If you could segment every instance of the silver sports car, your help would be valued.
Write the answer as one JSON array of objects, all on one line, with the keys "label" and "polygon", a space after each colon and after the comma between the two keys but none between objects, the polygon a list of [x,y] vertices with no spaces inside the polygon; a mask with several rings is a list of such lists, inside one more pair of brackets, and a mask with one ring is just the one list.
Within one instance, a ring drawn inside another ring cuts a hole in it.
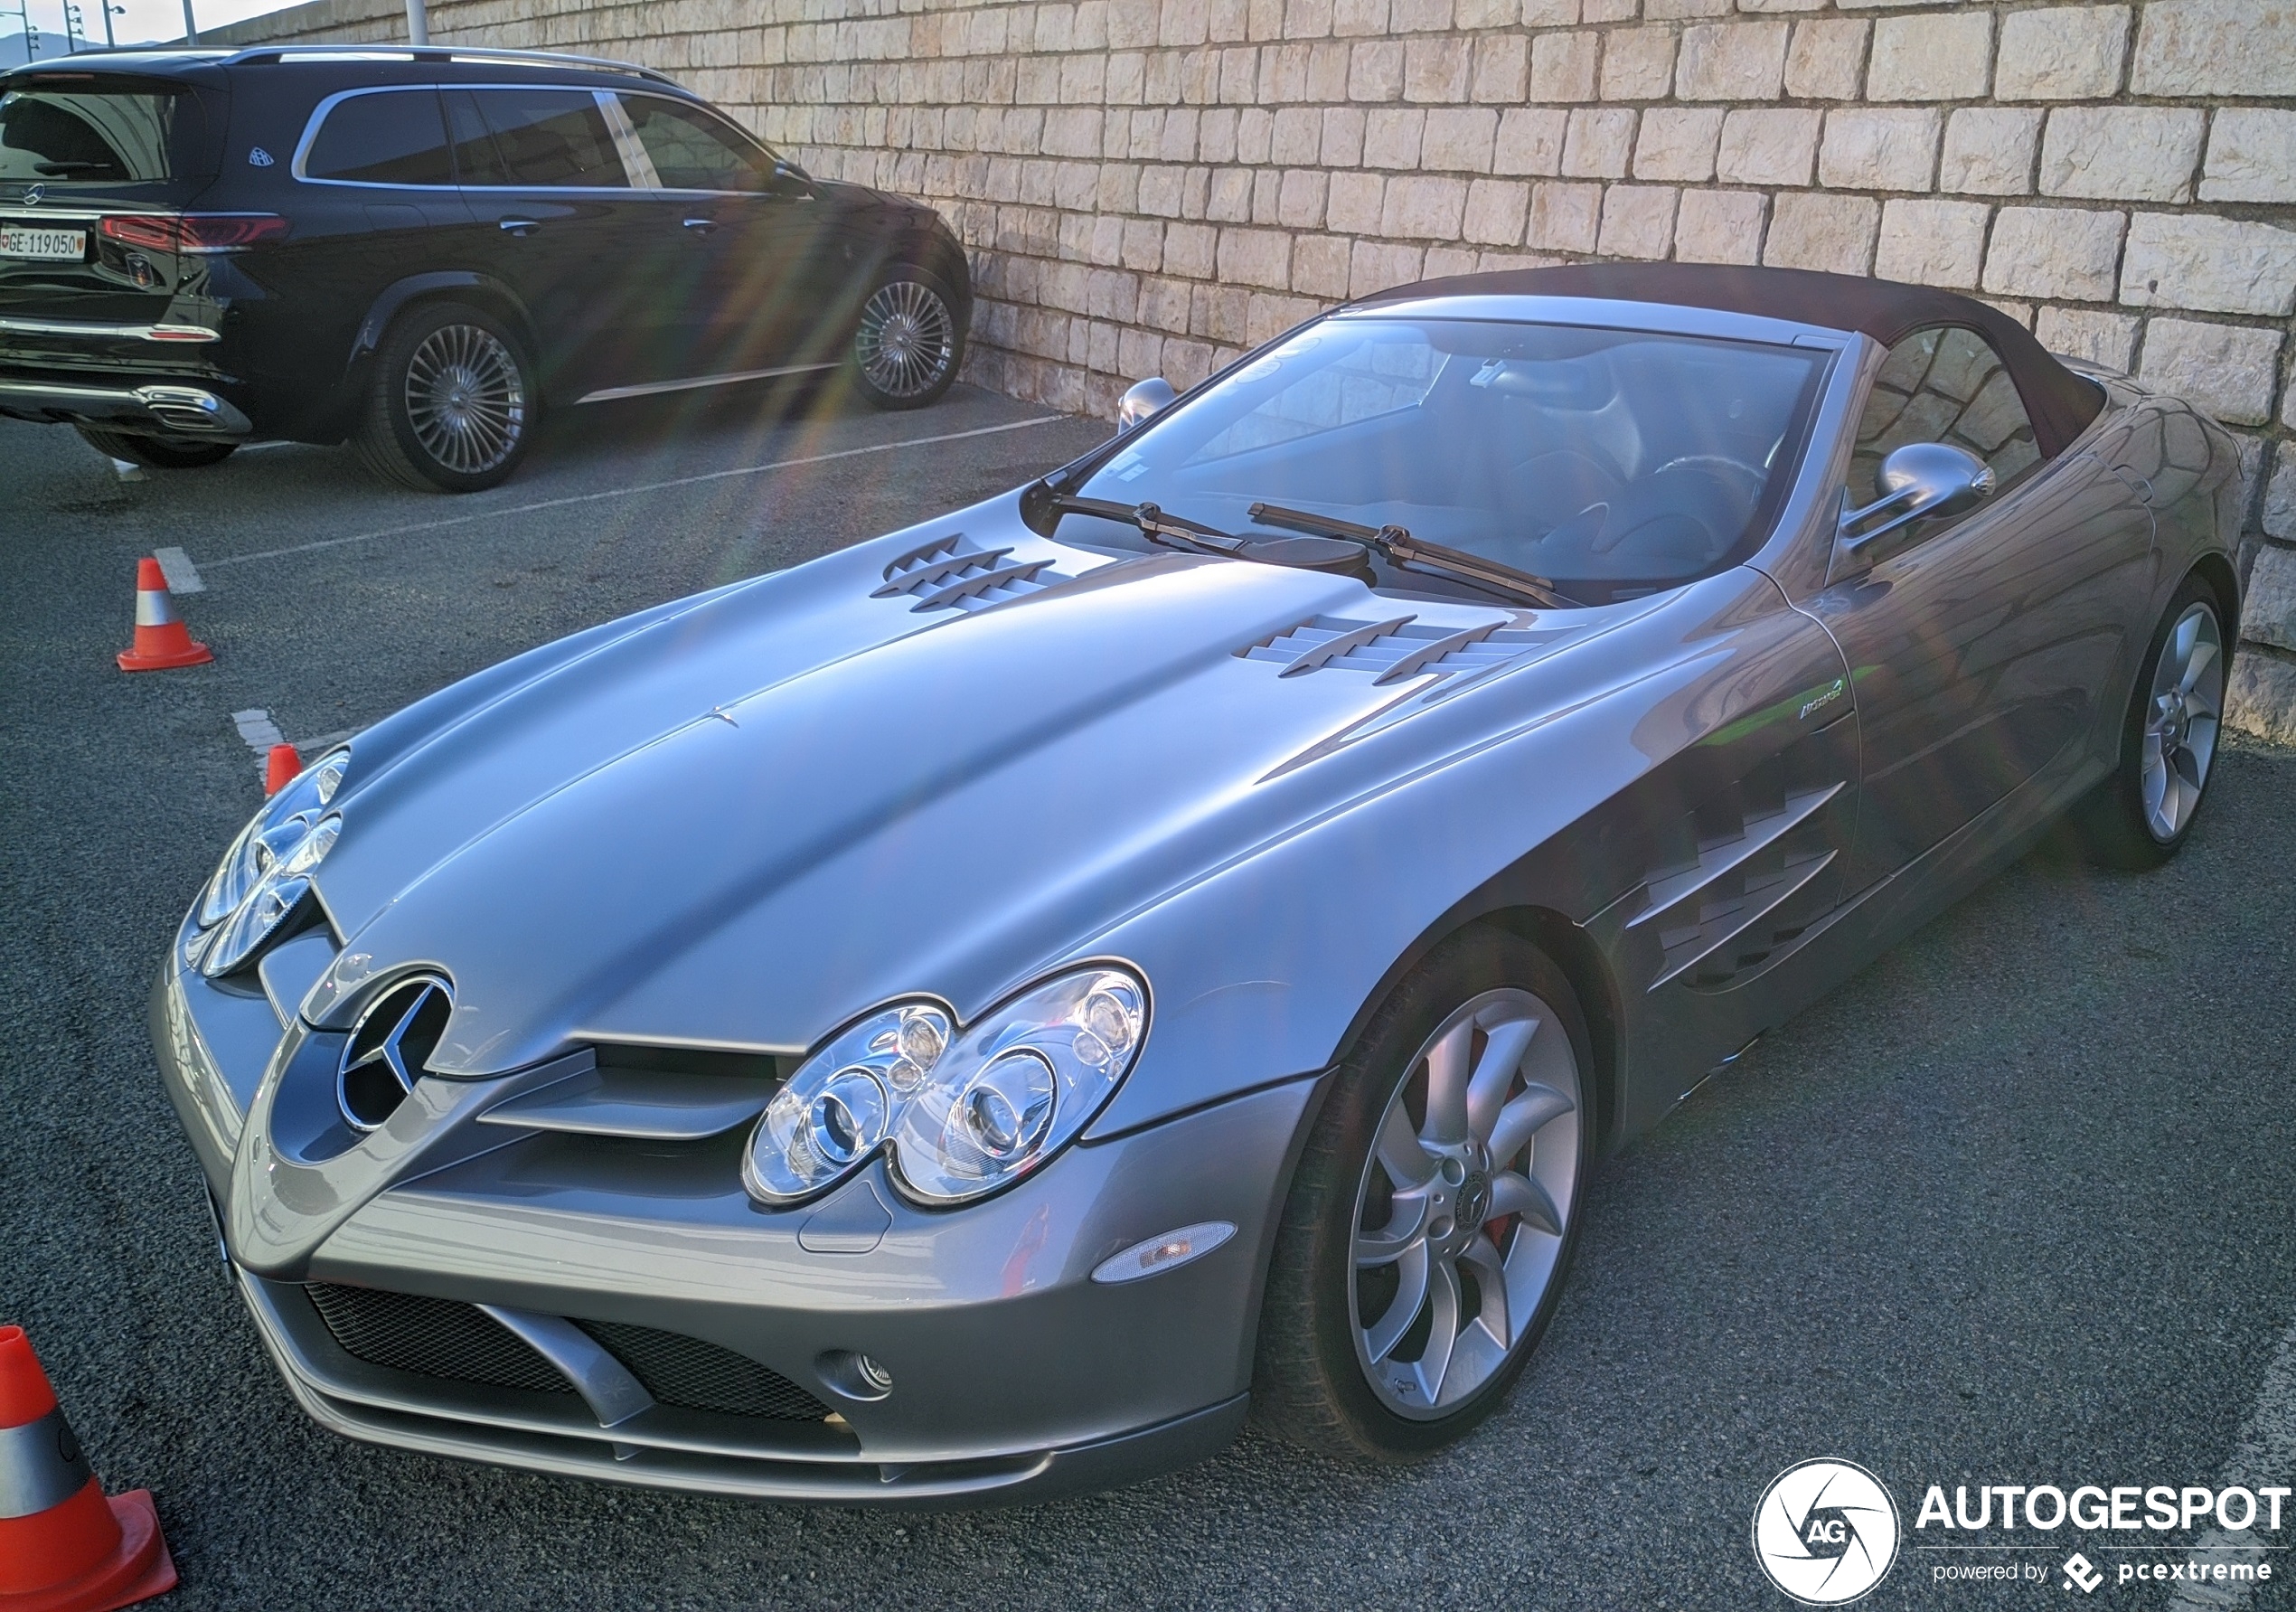
[{"label": "silver sports car", "polygon": [[2097,857],[2141,868],[2174,853],[2204,800],[2239,606],[2235,445],[2186,404],[2057,361],[1995,309],[1939,291],[1789,271],[1654,267],[1529,270],[1418,285],[1338,308],[1181,396],[1143,382],[1105,447],[1018,492],[805,564],[598,627],[438,693],[319,759],[248,825],[181,925],[151,1014],[165,1080],[205,1171],[237,1283],[293,1395],[326,1428],[394,1447],[632,1483],[833,1503],[967,1503],[1114,1483],[1203,1456],[1246,1419],[1341,1456],[1410,1459],[1452,1441],[1499,1406],[1558,1302],[1594,1159],[1656,1123],[1704,1074],[2063,823]]}]

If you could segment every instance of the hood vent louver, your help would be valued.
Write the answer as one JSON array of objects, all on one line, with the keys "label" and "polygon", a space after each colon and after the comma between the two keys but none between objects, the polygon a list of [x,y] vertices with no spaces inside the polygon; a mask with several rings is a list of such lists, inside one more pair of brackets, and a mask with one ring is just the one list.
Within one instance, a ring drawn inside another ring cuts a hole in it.
[{"label": "hood vent louver", "polygon": [[1012,561],[1011,548],[984,549],[958,532],[897,556],[883,570],[884,585],[874,590],[872,598],[916,597],[913,612],[951,608],[975,610],[1043,589],[1069,579],[1052,570],[1051,561]]},{"label": "hood vent louver", "polygon": [[1521,625],[1529,617],[1520,614],[1462,629],[1423,624],[1411,615],[1375,622],[1320,616],[1237,652],[1241,658],[1281,664],[1283,678],[1331,668],[1370,674],[1376,685],[1398,683],[1428,672],[1443,675],[1483,671],[1563,636],[1562,632],[1529,630]]}]

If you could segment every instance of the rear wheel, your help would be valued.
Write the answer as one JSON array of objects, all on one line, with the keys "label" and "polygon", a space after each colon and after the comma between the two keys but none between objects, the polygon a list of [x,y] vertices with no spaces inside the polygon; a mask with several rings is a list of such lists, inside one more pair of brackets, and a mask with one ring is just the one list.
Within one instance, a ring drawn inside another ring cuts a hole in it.
[{"label": "rear wheel", "polygon": [[490,314],[465,305],[440,303],[419,306],[394,325],[378,352],[363,416],[353,440],[362,461],[382,478],[419,490],[469,493],[499,485],[512,474],[526,451],[532,422],[534,392],[528,362],[515,335]]},{"label": "rear wheel", "polygon": [[2103,865],[2132,871],[2160,867],[2180,849],[2204,800],[2218,738],[2228,669],[2216,592],[2197,576],[2188,578],[2162,616],[2124,721],[2120,766],[2075,807],[2071,825],[2084,853]]},{"label": "rear wheel", "polygon": [[149,468],[184,469],[205,467],[221,463],[233,453],[238,445],[233,442],[132,435],[81,426],[75,428],[84,440],[104,456]]},{"label": "rear wheel", "polygon": [[1558,966],[1527,942],[1497,929],[1473,929],[1443,944],[1397,987],[1341,1066],[1297,1170],[1270,1268],[1256,1372],[1255,1408],[1278,1436],[1334,1456],[1391,1461],[1417,1459],[1460,1438],[1501,1404],[1552,1315],[1576,1242],[1578,1202],[1592,1141],[1589,1039],[1576,996]]},{"label": "rear wheel", "polygon": [[965,334],[956,314],[957,299],[941,278],[917,266],[900,264],[889,269],[862,306],[846,358],[856,389],[872,405],[884,410],[913,410],[937,401],[954,382],[963,354]]}]

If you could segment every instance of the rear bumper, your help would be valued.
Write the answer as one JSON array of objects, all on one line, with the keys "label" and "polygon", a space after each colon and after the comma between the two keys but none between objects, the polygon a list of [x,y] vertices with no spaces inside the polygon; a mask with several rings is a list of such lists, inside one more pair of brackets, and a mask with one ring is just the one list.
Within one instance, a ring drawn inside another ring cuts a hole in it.
[{"label": "rear bumper", "polygon": [[87,424],[117,429],[140,429],[226,439],[242,439],[254,433],[249,417],[230,401],[204,387],[172,382],[155,382],[134,386],[101,386],[47,380],[0,377],[0,415],[40,422]]}]

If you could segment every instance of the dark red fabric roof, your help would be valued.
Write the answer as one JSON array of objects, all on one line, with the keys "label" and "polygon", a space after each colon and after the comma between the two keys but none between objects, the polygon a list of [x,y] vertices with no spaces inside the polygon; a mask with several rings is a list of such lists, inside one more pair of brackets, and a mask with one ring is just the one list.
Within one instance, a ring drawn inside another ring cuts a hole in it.
[{"label": "dark red fabric roof", "polygon": [[1887,347],[1919,329],[1941,325],[1971,328],[1987,338],[2000,354],[2032,421],[2037,447],[2052,457],[2078,436],[2101,410],[2103,389],[2066,369],[2019,324],[1982,302],[1944,290],[1872,278],[1789,269],[1658,263],[1604,263],[1512,270],[1439,278],[1396,288],[1358,301],[1374,303],[1435,296],[1522,295],[1661,303],[1746,313],[1868,335]]}]

